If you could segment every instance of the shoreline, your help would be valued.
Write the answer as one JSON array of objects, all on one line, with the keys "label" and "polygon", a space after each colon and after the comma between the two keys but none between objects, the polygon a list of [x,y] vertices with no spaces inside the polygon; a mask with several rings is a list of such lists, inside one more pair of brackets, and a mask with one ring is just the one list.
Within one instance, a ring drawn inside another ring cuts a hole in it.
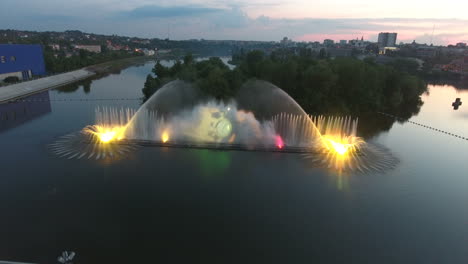
[{"label": "shoreline", "polygon": [[21,98],[27,96],[44,91],[52,89],[81,80],[85,79],[92,76],[96,74],[96,73],[89,71],[85,69],[81,69],[74,71],[60,74],[29,81],[10,85],[6,86],[0,88],[0,104],[7,103]]},{"label": "shoreline", "polygon": [[131,58],[121,59],[85,67],[77,70],[32,80],[9,85],[0,87],[0,104],[8,103],[15,100],[37,93],[57,88],[69,84],[83,80],[102,74],[111,73],[112,71],[124,69],[138,63],[144,63],[148,61],[154,60],[157,58],[149,57],[133,57]]}]

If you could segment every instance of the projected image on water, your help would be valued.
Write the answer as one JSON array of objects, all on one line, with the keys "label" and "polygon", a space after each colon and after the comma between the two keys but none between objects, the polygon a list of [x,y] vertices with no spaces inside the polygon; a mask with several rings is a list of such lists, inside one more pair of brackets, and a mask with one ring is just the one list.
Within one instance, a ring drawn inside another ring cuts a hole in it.
[{"label": "projected image on water", "polygon": [[386,149],[367,143],[357,135],[358,120],[350,117],[309,116],[287,93],[270,83],[262,81],[250,81],[244,84],[235,97],[228,101],[219,101],[205,96],[192,84],[178,80],[167,84],[160,89],[136,111],[131,109],[96,108],[96,124],[88,126],[81,131],[60,138],[51,147],[53,152],[63,157],[97,159],[121,157],[138,146],[145,146],[255,151],[264,151],[303,154],[307,161],[314,165],[341,171],[358,171],[363,172],[388,169],[393,167],[397,160]]}]

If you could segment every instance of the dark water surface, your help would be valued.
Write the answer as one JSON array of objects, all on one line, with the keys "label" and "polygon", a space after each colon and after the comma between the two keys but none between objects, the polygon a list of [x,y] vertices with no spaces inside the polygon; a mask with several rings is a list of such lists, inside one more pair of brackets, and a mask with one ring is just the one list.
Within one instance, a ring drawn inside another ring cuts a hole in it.
[{"label": "dark water surface", "polygon": [[[65,99],[139,98],[145,79],[153,64],[131,67],[118,74],[93,81],[90,88],[54,90],[34,97],[50,98],[51,102],[0,106],[0,112],[16,113],[16,119],[0,117],[0,260],[46,263],[57,263],[56,259],[65,249],[77,252],[74,263],[181,263],[272,263],[468,263],[468,141],[420,127],[410,123],[395,123],[389,131],[383,132],[369,140],[387,146],[400,161],[396,169],[387,172],[338,176],[332,172],[310,166],[303,156],[295,154],[211,151],[190,149],[140,148],[123,159],[110,161],[62,159],[51,154],[46,147],[58,137],[76,131],[93,122],[95,106],[137,107],[142,103],[138,100],[120,101],[57,101]],[[410,120],[468,137],[468,91],[458,90],[451,86],[431,86],[419,114]],[[465,103],[455,112],[450,106],[457,96]]]}]

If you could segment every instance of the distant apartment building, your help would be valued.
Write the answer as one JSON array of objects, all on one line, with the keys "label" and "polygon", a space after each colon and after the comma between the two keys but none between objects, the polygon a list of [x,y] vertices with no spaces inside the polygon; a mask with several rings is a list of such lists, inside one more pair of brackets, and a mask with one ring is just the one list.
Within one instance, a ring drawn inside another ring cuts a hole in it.
[{"label": "distant apartment building", "polygon": [[340,45],[346,45],[347,44],[347,40],[341,40],[339,41]]},{"label": "distant apartment building", "polygon": [[455,46],[455,47],[460,48],[466,48],[467,47],[467,43],[465,43],[459,42],[461,43],[457,43]]},{"label": "distant apartment building", "polygon": [[379,33],[378,37],[378,41],[379,47],[396,47],[397,33],[381,32],[383,33]]},{"label": "distant apartment building", "polygon": [[88,50],[86,51],[97,53],[101,53],[101,46],[99,45],[75,45],[75,49]]},{"label": "distant apartment building", "polygon": [[325,47],[326,46],[330,46],[334,45],[334,40],[329,39],[325,39],[323,43]]},{"label": "distant apartment building", "polygon": [[43,50],[41,45],[28,45],[6,44],[0,44],[0,81],[2,81],[8,77],[16,77],[20,80],[26,80],[36,75],[46,75],[46,71],[44,61]]},{"label": "distant apartment building", "polygon": [[362,35],[360,41],[357,37],[355,40],[351,40],[347,43],[355,48],[360,49],[364,49],[367,44],[364,40]]},{"label": "distant apartment building", "polygon": [[316,48],[320,48],[321,47],[321,43],[317,41],[313,42],[310,42],[307,46],[308,49]]},{"label": "distant apartment building", "polygon": [[416,48],[416,53],[418,57],[428,58],[435,57],[437,53],[437,48],[432,46],[420,46]]}]

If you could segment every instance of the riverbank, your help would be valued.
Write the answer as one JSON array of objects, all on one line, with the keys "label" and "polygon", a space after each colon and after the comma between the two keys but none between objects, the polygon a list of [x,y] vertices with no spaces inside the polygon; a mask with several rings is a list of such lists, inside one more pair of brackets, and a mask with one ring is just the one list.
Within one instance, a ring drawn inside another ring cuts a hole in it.
[{"label": "riverbank", "polygon": [[103,74],[110,73],[121,70],[134,65],[143,64],[149,61],[154,61],[158,58],[154,57],[146,56],[136,56],[138,57],[134,57],[116,60],[103,63],[90,66],[83,68],[91,72],[93,72],[97,74]]},{"label": "riverbank", "polygon": [[54,88],[88,78],[96,74],[93,72],[86,69],[81,69],[75,71],[59,74],[30,81],[15,84],[6,86],[0,88],[0,104],[4,103],[26,96]]},{"label": "riverbank", "polygon": [[101,75],[104,76],[113,72],[118,71],[133,65],[153,60],[155,58],[147,57],[135,57],[112,61],[90,66],[77,70],[69,72],[32,80],[6,86],[0,87],[0,104],[5,103],[33,94],[47,90],[57,88],[61,86],[69,84],[92,77]]}]

